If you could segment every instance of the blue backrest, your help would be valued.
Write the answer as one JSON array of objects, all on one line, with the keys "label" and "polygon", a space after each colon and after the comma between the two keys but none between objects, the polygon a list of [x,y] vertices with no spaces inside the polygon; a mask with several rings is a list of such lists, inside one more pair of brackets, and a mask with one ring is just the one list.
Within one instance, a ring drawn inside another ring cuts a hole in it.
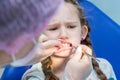
[{"label": "blue backrest", "polygon": [[97,57],[101,57],[107,59],[112,65],[116,75],[117,79],[120,80],[120,68],[119,64],[120,58],[119,60],[120,53],[119,55],[120,51],[120,25],[119,25],[116,23],[109,17],[93,4],[89,1],[91,0],[79,0],[80,5],[82,6],[85,13],[87,19],[89,23],[91,29],[90,38],[91,38],[94,51]]},{"label": "blue backrest", "polygon": [[6,66],[6,67],[1,78],[1,80],[21,80],[22,76],[25,72],[27,70],[32,67],[31,66],[30,64],[30,66],[26,66],[16,67]]}]

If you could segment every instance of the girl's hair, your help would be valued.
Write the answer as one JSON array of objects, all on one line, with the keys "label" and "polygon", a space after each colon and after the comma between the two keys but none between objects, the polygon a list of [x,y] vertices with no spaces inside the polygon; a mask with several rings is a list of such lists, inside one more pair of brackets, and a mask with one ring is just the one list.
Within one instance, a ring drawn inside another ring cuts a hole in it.
[{"label": "girl's hair", "polygon": [[52,63],[50,55],[49,57],[48,57],[40,63],[42,63],[42,68],[45,75],[45,80],[59,80],[59,78],[57,78],[52,72],[51,67]]},{"label": "girl's hair", "polygon": [[[76,0],[66,0],[64,1],[72,4],[78,9],[79,13],[79,15],[78,13],[81,23],[80,21],[81,25],[86,25],[88,28],[88,33],[86,37],[81,43],[82,44],[89,46],[91,48],[92,48],[92,44],[90,40],[90,28],[88,24],[88,21],[85,19],[84,14],[82,9]],[[46,59],[42,61],[42,65],[43,71],[45,75],[45,80],[60,80],[52,73],[51,66],[52,62],[50,57],[46,58]],[[100,80],[107,80],[107,77],[106,76],[102,71],[99,66],[99,65],[95,59],[92,59],[92,62],[93,68],[95,71],[97,75]]]}]

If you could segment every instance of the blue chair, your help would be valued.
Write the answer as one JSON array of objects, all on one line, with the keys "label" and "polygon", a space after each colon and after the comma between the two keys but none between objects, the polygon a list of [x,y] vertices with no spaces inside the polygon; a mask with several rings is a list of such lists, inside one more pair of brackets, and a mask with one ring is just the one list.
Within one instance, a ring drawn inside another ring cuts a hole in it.
[{"label": "blue chair", "polygon": [[22,76],[25,72],[27,70],[32,67],[31,66],[30,64],[30,66],[26,66],[16,67],[6,66],[6,67],[4,71],[0,80],[21,80]]},{"label": "blue chair", "polygon": [[91,28],[91,31],[90,36],[92,41],[94,52],[95,52],[97,57],[99,57],[106,58],[112,65],[116,75],[117,79],[120,80],[120,69],[119,64],[118,64],[120,60],[119,58],[120,54],[119,55],[120,51],[120,25],[119,25],[116,23],[108,16],[104,13],[89,0],[78,0],[80,4],[83,8],[85,14]]}]

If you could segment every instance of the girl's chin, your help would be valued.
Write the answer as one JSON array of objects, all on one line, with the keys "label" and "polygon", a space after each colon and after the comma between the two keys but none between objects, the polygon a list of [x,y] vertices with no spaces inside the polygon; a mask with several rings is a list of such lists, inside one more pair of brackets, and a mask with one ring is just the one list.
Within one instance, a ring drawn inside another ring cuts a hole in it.
[{"label": "girl's chin", "polygon": [[71,55],[70,51],[72,50],[64,50],[66,51],[57,52],[53,54],[54,57],[65,58],[69,57]]}]

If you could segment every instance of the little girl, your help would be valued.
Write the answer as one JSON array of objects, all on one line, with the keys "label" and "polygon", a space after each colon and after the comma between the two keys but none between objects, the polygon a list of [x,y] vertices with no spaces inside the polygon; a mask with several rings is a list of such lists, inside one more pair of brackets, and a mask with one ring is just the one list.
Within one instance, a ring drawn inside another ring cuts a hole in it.
[{"label": "little girl", "polygon": [[[32,68],[27,71],[24,75],[22,79],[23,80],[112,80],[110,79],[116,80],[116,78],[114,72],[110,63],[106,60],[102,58],[93,58],[94,54],[92,51],[92,47],[89,36],[90,30],[89,26],[84,16],[83,12],[81,8],[75,0],[65,0],[65,2],[58,12],[51,20],[47,28],[39,38],[40,45],[39,48],[43,50],[43,55],[45,51],[46,52],[51,51],[51,53],[49,53],[47,58],[43,58],[43,59],[44,60],[39,63],[32,66]],[[50,43],[54,41],[59,44],[55,45]]]}]

